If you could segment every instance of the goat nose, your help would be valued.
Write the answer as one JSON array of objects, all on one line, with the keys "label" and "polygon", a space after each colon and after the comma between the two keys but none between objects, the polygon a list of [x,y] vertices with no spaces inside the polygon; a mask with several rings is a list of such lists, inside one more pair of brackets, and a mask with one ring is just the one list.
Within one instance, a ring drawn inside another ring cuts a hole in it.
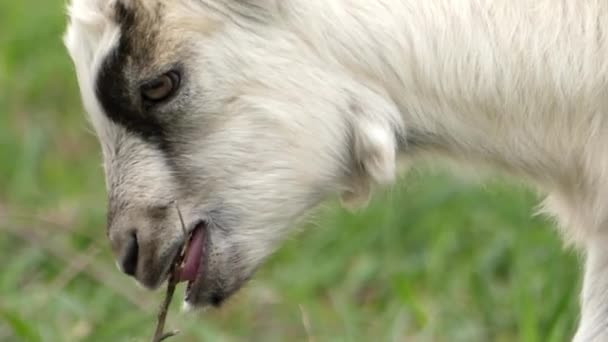
[{"label": "goat nose", "polygon": [[138,261],[139,253],[139,246],[136,233],[131,233],[127,242],[125,252],[124,250],[123,257],[121,262],[122,268],[124,273],[131,276],[135,276]]}]

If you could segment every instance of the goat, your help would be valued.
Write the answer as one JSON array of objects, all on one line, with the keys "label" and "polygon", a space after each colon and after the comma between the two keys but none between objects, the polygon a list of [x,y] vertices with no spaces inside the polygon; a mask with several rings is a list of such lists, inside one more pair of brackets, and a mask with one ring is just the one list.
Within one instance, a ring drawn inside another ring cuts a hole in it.
[{"label": "goat", "polygon": [[[364,206],[376,187],[390,185],[401,171],[398,160],[412,161],[421,156],[442,157],[473,165],[487,165],[524,180],[544,194],[543,211],[555,217],[566,244],[574,246],[586,256],[580,322],[575,341],[608,341],[608,2],[596,0],[427,0],[173,0],[71,0],[69,22],[64,41],[74,64],[84,106],[101,145],[108,195],[108,237],[121,269],[149,289],[158,288],[166,278],[171,260],[186,242],[191,246],[181,277],[189,282],[186,300],[192,306],[219,305],[242,287],[305,214],[331,196],[339,195],[346,206]],[[180,204],[192,239],[185,241],[172,204]]]}]

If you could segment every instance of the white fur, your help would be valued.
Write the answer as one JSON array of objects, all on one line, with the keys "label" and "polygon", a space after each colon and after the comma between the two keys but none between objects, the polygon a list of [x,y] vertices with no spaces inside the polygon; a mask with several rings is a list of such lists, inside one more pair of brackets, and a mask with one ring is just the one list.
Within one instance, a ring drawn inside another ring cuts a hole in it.
[{"label": "white fur", "polygon": [[120,35],[119,27],[107,17],[107,11],[108,1],[100,0],[91,0],[87,1],[73,1],[68,9],[70,17],[70,28],[64,38],[64,42],[69,52],[76,69],[76,74],[81,90],[81,95],[84,106],[95,129],[99,133],[104,153],[109,153],[112,148],[108,144],[117,139],[112,135],[116,134],[108,120],[104,115],[94,91],[94,81],[103,59],[117,43]]},{"label": "white fur", "polygon": [[[575,341],[608,341],[608,241],[608,134],[608,3],[597,0],[428,0],[317,0],[201,1],[201,9],[185,0],[166,6],[176,20],[174,24],[190,34],[195,16],[223,23],[218,32],[191,41],[201,64],[193,74],[208,96],[198,104],[199,113],[223,113],[219,116],[199,115],[207,127],[222,127],[193,143],[192,165],[204,165],[209,177],[193,185],[213,187],[214,193],[240,208],[251,226],[236,231],[233,240],[218,242],[220,252],[229,249],[221,246],[243,246],[251,252],[242,257],[253,267],[275,248],[285,231],[284,225],[316,202],[304,191],[308,185],[334,182],[328,189],[342,192],[344,203],[366,203],[373,185],[393,182],[397,155],[408,158],[416,154],[434,154],[469,163],[490,165],[525,179],[548,195],[544,210],[556,217],[566,241],[580,247],[587,255],[581,322]],[[74,0],[70,11],[72,22],[65,41],[75,62],[84,102],[108,156],[120,130],[103,116],[93,92],[93,79],[101,59],[117,41],[118,29],[105,15],[107,2],[99,0]],[[143,179],[169,179],[162,166],[153,163],[136,172],[150,173],[152,167],[160,167],[159,173]],[[261,201],[280,213],[260,211],[254,202],[258,191],[265,190]],[[187,14],[175,10],[186,3],[198,9]],[[345,143],[350,135],[354,156],[346,155]],[[257,141],[248,154],[237,149]],[[347,176],[339,173],[347,164],[351,169]],[[234,94],[240,101],[225,104]],[[351,165],[351,157],[364,169]],[[407,140],[420,143],[408,147]]]}]

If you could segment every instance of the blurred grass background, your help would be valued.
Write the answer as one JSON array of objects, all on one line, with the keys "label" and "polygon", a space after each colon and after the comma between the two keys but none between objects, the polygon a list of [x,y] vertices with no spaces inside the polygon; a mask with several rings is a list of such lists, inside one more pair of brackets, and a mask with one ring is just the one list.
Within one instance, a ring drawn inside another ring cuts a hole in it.
[{"label": "blurred grass background", "polygon": [[[310,228],[290,240],[259,272],[253,282],[222,309],[187,316],[178,311],[183,291],[179,288],[167,326],[183,330],[175,341],[568,341],[576,324],[580,268],[574,254],[564,249],[547,219],[531,217],[537,198],[529,191],[509,183],[495,182],[484,187],[467,184],[440,173],[411,173],[398,188],[378,197],[367,211],[351,215],[331,203],[319,213]],[[99,148],[84,118],[72,65],[60,41],[65,25],[64,2],[57,0],[0,1],[0,341],[147,341],[154,330],[156,310],[165,292],[147,293],[116,270],[105,237],[105,195]]]}]

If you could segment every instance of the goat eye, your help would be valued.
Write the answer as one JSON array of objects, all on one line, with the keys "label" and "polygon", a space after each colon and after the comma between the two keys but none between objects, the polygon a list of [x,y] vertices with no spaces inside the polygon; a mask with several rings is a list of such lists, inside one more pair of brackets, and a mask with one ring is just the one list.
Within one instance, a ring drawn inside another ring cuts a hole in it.
[{"label": "goat eye", "polygon": [[169,98],[177,90],[180,81],[180,77],[178,73],[173,71],[167,73],[160,76],[153,80],[146,83],[141,86],[141,93],[144,100],[152,102],[161,102]]}]

